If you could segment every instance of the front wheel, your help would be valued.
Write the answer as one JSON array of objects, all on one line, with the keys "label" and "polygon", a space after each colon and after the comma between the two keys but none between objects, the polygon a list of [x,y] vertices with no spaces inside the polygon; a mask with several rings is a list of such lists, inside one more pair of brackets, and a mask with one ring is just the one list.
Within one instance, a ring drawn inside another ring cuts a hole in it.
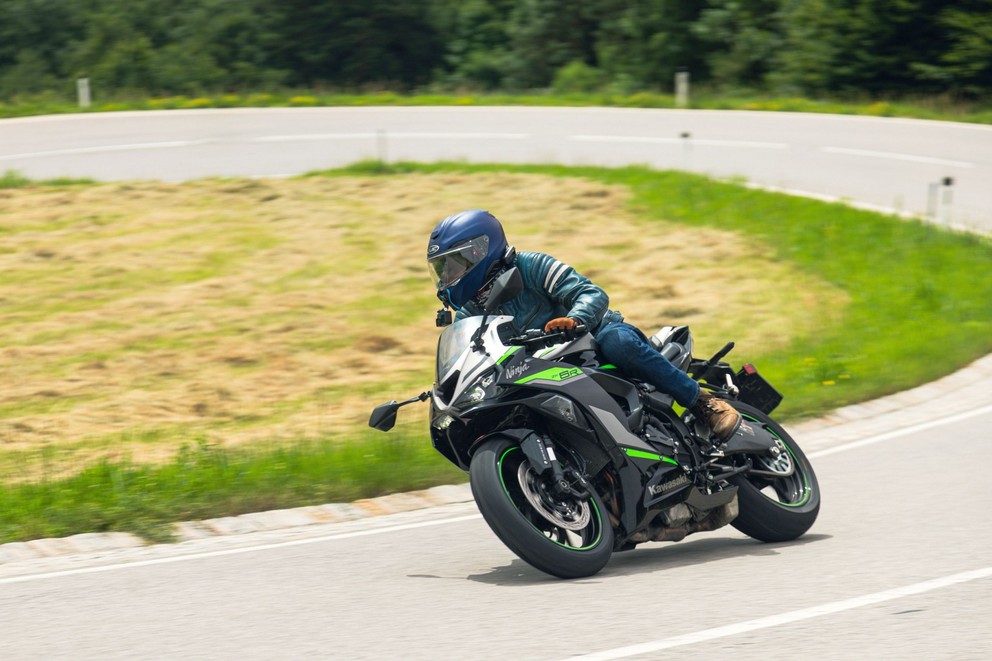
[{"label": "front wheel", "polygon": [[484,518],[501,541],[519,557],[541,571],[562,578],[575,578],[593,575],[605,566],[612,554],[613,534],[602,498],[592,490],[588,499],[557,495],[551,488],[551,480],[539,475],[531,466],[517,441],[507,438],[495,438],[483,444],[475,453],[470,464],[470,484],[474,498]]},{"label": "front wheel", "polygon": [[820,491],[817,479],[809,461],[794,439],[777,423],[761,411],[745,404],[735,402],[734,406],[741,413],[744,423],[762,428],[776,438],[783,452],[775,459],[754,455],[746,455],[756,470],[731,478],[731,482],[738,486],[739,516],[730,524],[744,534],[761,541],[776,542],[792,540],[804,534],[815,522],[820,506]]}]

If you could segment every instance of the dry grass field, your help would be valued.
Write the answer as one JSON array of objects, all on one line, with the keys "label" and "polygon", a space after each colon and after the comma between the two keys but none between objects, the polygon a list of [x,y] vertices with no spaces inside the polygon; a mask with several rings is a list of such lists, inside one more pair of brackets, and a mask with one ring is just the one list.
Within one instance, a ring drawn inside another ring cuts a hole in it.
[{"label": "dry grass field", "polygon": [[318,177],[288,180],[204,180],[181,185],[148,182],[0,190],[0,476],[7,479],[75,469],[101,456],[160,462],[184,444],[202,440],[225,445],[350,436],[364,426],[370,408],[385,399],[416,394],[432,380],[436,304],[424,260],[428,231],[446,214],[472,207],[488,208],[502,220],[517,249],[546,251],[578,268],[611,293],[611,306],[649,333],[665,323],[691,323],[702,355],[734,339],[742,356],[814,334],[821,324],[834,324],[843,313],[847,295],[789,264],[773,262],[761,244],[740,235],[637,218],[626,206],[629,190],[581,179],[519,174],[411,174],[391,177]]}]

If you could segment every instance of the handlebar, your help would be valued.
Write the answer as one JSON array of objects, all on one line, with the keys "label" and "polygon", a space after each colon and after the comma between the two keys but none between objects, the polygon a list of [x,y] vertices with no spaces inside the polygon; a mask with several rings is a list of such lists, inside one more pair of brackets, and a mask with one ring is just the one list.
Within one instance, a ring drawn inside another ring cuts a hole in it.
[{"label": "handlebar", "polygon": [[575,328],[571,330],[552,331],[547,333],[540,329],[529,329],[519,336],[508,338],[508,345],[515,345],[524,346],[528,348],[540,348],[544,346],[550,346],[557,343],[571,341],[584,334],[589,331],[586,326],[582,324],[577,324]]}]

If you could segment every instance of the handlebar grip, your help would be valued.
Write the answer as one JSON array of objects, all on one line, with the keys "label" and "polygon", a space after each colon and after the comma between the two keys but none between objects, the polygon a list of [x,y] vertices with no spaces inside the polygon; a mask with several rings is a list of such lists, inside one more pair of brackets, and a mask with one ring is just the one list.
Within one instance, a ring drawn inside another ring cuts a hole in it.
[{"label": "handlebar grip", "polygon": [[583,335],[587,332],[587,328],[584,324],[578,323],[574,328],[566,330],[560,331],[560,333],[565,341],[571,341]]},{"label": "handlebar grip", "polygon": [[549,332],[545,332],[540,329],[530,329],[526,331],[520,336],[509,338],[509,342],[525,345],[533,343],[541,343],[554,344],[556,340],[571,341],[588,332],[588,328],[583,324],[577,324],[572,330],[557,330]]}]

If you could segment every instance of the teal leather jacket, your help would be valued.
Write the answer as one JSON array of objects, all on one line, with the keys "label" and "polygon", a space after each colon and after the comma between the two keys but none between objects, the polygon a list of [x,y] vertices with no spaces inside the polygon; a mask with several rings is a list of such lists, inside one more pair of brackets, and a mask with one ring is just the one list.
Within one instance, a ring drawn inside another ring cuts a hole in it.
[{"label": "teal leather jacket", "polygon": [[[538,328],[542,330],[548,321],[561,317],[571,317],[585,325],[590,332],[594,332],[603,324],[622,321],[623,317],[619,312],[608,309],[609,299],[605,291],[569,266],[547,254],[535,252],[519,252],[511,265],[519,268],[525,289],[517,296],[499,308],[501,314],[512,315],[519,331]],[[456,315],[456,320],[482,314],[482,308],[473,301],[465,305]]]}]

